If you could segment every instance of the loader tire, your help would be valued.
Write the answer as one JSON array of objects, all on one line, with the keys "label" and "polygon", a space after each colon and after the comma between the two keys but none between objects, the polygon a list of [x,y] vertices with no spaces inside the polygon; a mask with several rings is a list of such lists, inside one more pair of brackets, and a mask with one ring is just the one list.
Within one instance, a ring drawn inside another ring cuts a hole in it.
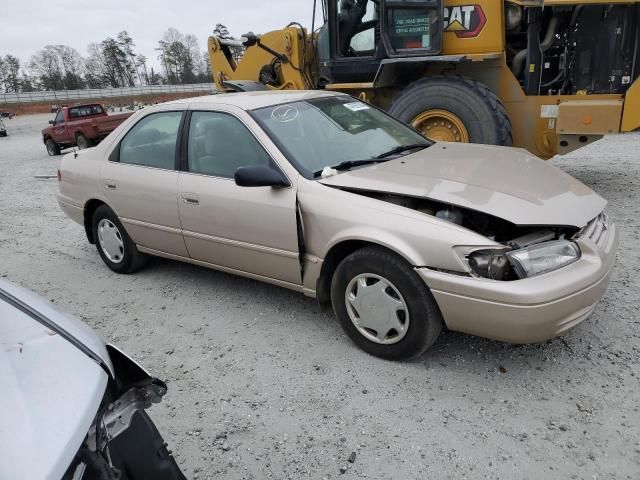
[{"label": "loader tire", "polygon": [[389,109],[389,113],[398,119],[412,126],[425,136],[437,141],[444,141],[512,146],[512,126],[504,106],[495,94],[485,85],[472,79],[456,75],[446,76],[440,75],[421,79],[409,85],[394,99]]}]

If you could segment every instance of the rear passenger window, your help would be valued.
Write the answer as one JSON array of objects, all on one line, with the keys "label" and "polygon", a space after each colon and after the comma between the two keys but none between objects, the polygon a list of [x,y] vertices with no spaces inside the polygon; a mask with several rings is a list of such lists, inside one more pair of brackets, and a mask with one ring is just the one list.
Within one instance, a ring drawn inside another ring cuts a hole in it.
[{"label": "rear passenger window", "polygon": [[166,112],[148,115],[130,130],[122,141],[120,147],[119,162],[126,164],[137,165],[170,170],[175,169],[176,147],[178,132],[183,112]]},{"label": "rear passenger window", "polygon": [[193,112],[190,124],[188,151],[188,164],[190,172],[228,178],[233,178],[235,172],[239,167],[255,165],[269,165],[270,157],[240,120],[229,114],[214,112]]}]

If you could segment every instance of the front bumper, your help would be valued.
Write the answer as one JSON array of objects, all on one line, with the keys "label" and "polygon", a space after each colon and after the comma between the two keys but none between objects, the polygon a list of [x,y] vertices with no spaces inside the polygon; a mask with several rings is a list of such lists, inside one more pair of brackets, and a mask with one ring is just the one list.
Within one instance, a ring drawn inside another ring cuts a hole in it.
[{"label": "front bumper", "polygon": [[589,316],[606,291],[615,261],[618,242],[618,234],[615,224],[609,223],[606,230],[606,235],[598,237],[597,241],[584,235],[576,240],[582,252],[580,260],[559,270],[531,278],[507,282],[453,275],[424,268],[415,269],[430,288],[441,311],[445,322],[449,329],[507,342],[522,344],[540,342],[557,336],[577,325]]}]

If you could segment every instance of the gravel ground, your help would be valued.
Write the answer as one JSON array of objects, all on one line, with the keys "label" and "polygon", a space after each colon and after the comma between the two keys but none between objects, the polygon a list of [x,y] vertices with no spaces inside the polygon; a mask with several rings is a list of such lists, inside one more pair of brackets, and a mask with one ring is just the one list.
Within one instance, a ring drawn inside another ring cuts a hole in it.
[{"label": "gravel ground", "polygon": [[506,479],[587,478],[640,478],[639,347],[640,189],[640,135],[613,136],[554,162],[610,200],[609,212],[622,230],[619,258],[608,294],[587,321],[563,337],[535,346],[515,346],[448,331],[422,359],[408,363],[393,363],[370,357],[350,343],[329,311],[319,308],[315,301],[287,290],[185,264],[159,259],[135,276],[119,276],[106,268],[85,238],[83,229],[64,216],[55,202],[56,180],[35,180],[34,174],[55,174],[58,160],[48,157],[38,134],[51,115],[40,115],[7,120],[9,138],[0,138],[0,275],[33,290],[81,318],[170,384],[167,399],[150,411],[188,478],[235,479],[363,478],[386,479],[502,478]]}]

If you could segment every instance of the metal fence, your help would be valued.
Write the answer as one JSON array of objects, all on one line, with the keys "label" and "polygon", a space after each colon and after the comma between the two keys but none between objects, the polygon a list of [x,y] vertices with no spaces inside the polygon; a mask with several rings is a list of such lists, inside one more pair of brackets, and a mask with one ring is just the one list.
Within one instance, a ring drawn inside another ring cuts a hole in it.
[{"label": "metal fence", "polygon": [[158,85],[134,87],[99,89],[70,90],[15,93],[8,93],[0,94],[0,104],[25,104],[50,102],[53,104],[72,101],[80,99],[100,99],[149,95],[172,93],[215,93],[215,88],[213,83],[204,83],[202,84],[170,85]]}]

